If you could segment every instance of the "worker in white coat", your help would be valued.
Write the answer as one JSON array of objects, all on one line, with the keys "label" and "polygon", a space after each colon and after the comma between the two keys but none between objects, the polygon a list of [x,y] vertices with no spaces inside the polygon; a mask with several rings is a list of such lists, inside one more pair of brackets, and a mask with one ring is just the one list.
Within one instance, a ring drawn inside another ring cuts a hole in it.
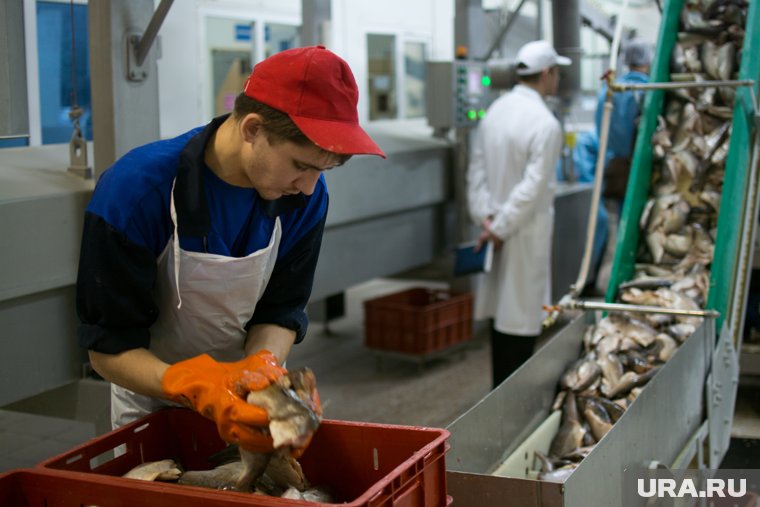
[{"label": "worker in white coat", "polygon": [[524,362],[531,354],[540,331],[544,304],[550,304],[551,264],[551,247],[554,218],[553,200],[556,183],[555,169],[563,142],[561,125],[544,102],[544,97],[556,94],[559,81],[559,66],[570,65],[571,59],[560,56],[547,41],[534,41],[522,46],[517,55],[518,84],[510,91],[493,102],[479,126],[473,148],[467,176],[470,218],[482,228],[478,244],[493,241],[495,253],[491,270],[483,276],[476,297],[476,319],[493,319],[491,334],[493,385],[497,386]]}]

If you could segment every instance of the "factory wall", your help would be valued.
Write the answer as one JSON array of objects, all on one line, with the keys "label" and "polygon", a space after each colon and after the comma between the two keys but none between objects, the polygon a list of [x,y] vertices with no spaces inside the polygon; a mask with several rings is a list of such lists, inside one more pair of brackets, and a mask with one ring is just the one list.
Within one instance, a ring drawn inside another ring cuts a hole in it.
[{"label": "factory wall", "polygon": [[[158,63],[159,73],[161,137],[171,137],[204,122],[213,114],[210,89],[208,43],[205,21],[207,17],[219,17],[262,22],[279,22],[298,25],[301,19],[301,0],[252,0],[190,0],[174,3],[162,27],[161,58]],[[332,21],[327,31],[326,42],[329,47],[348,61],[353,70],[360,89],[360,122],[369,122],[367,33],[395,35],[397,51],[402,51],[404,41],[424,42],[429,60],[448,60],[453,57],[454,25],[454,1],[417,0],[413,1],[397,0],[378,2],[367,0],[331,0]],[[625,16],[625,25],[636,29],[639,36],[654,43],[658,26],[659,12],[653,3],[632,2]],[[599,78],[606,68],[606,62],[595,58],[584,58],[581,88],[592,93],[599,88]],[[583,30],[581,42],[586,55],[599,55],[609,52],[609,42],[589,30]],[[543,33],[551,41],[551,1],[541,0]],[[593,2],[594,6],[607,15],[620,14],[622,7],[614,2]],[[537,5],[528,1],[520,13],[529,16],[538,16]],[[501,8],[496,3],[485,1],[484,6],[493,9]],[[496,33],[496,24],[484,28]]]},{"label": "factory wall", "polygon": [[[207,121],[212,114],[206,24],[207,16],[254,21],[261,23],[273,22],[299,25],[301,21],[301,0],[184,0],[173,3],[161,29],[161,57],[158,62],[161,124],[160,131],[163,138],[174,136]],[[454,2],[435,0],[389,0],[382,2],[366,0],[331,0],[332,22],[328,28],[328,46],[347,61],[353,70],[360,89],[360,122],[368,122],[367,43],[367,33],[396,35],[397,47],[402,47],[403,41],[418,41],[426,43],[429,59],[451,59],[453,54],[453,24]]]},{"label": "factory wall", "polygon": [[[173,3],[160,31],[160,57],[158,64],[160,99],[160,136],[164,138],[176,135],[205,122],[213,115],[209,56],[207,48],[206,18],[213,17],[301,25],[301,0],[184,0]],[[347,60],[353,69],[360,88],[360,121],[369,122],[368,90],[367,33],[396,35],[398,49],[405,41],[425,42],[427,57],[432,60],[447,60],[452,58],[454,41],[454,0],[390,0],[383,2],[367,0],[331,0],[332,21],[326,28],[326,41],[328,46]],[[25,15],[29,95],[30,146],[39,145],[39,89],[36,32],[35,0],[23,0]],[[632,1],[625,17],[625,25],[636,29],[641,37],[654,43],[660,14],[652,1]],[[538,0],[524,4],[522,15],[535,16],[538,12],[537,6],[540,1],[544,37],[551,39],[551,0]],[[597,55],[609,51],[609,43],[588,30],[582,30],[582,45],[586,54]],[[592,91],[598,88],[601,65],[591,67],[584,62],[582,89]],[[608,15],[619,13],[623,9],[618,1],[590,1],[598,10]],[[495,12],[510,3],[499,0],[484,0],[483,6]],[[490,24],[483,29],[495,35],[498,26]],[[87,4],[86,0],[74,0],[77,5]],[[504,10],[501,14],[502,20],[507,14]],[[154,0],[156,6],[161,0]]]}]

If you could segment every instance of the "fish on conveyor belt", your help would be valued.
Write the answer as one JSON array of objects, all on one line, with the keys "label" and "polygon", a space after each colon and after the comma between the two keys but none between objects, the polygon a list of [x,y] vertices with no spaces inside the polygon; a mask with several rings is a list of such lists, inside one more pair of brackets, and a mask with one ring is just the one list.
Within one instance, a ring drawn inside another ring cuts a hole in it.
[{"label": "fish on conveyor belt", "polygon": [[604,406],[595,398],[589,398],[581,397],[579,400],[584,418],[588,423],[592,434],[597,441],[601,440],[612,427],[614,423],[611,417]]},{"label": "fish on conveyor belt", "polygon": [[697,326],[693,324],[687,323],[677,323],[672,325],[668,326],[667,330],[670,335],[674,337],[681,343],[683,342],[696,331]]},{"label": "fish on conveyor belt", "polygon": [[610,417],[613,423],[618,421],[625,411],[625,407],[614,401],[607,399],[603,397],[599,397],[594,399],[602,405]]},{"label": "fish on conveyor belt", "polygon": [[631,288],[644,289],[656,289],[660,287],[670,287],[675,281],[675,280],[663,277],[642,276],[620,284],[618,289],[623,290]]},{"label": "fish on conveyor belt", "polygon": [[644,385],[654,376],[660,367],[654,367],[643,373],[637,373],[633,371],[626,372],[620,379],[617,385],[611,386],[610,392],[604,393],[609,399],[613,400],[621,396],[624,396],[635,387],[639,387]]},{"label": "fish on conveyor belt", "polygon": [[563,467],[555,469],[551,471],[542,473],[539,474],[539,480],[562,483],[566,481],[572,473],[579,465],[578,463],[572,463]]},{"label": "fish on conveyor belt", "polygon": [[582,359],[577,362],[561,377],[560,384],[563,389],[568,389],[577,392],[585,391],[602,373],[601,367],[595,362],[587,359]]},{"label": "fish on conveyor belt", "polygon": [[658,342],[662,345],[658,353],[658,360],[665,362],[669,360],[675,352],[678,346],[678,342],[672,337],[666,333],[659,333],[656,338]]},{"label": "fish on conveyor belt", "polygon": [[568,391],[564,401],[562,418],[562,422],[559,431],[552,441],[549,452],[552,457],[559,458],[578,449],[582,444],[585,431],[580,421],[575,395],[572,391]]},{"label": "fish on conveyor belt", "polygon": [[[706,305],[711,284],[711,268],[716,248],[718,213],[724,204],[722,193],[733,126],[732,121],[737,89],[724,87],[684,87],[667,91],[651,139],[651,174],[643,184],[648,184],[649,195],[644,198],[643,208],[631,206],[625,221],[637,227],[639,245],[624,245],[635,255],[633,276],[617,286],[617,302],[670,309],[702,310]],[[641,393],[645,386],[705,320],[697,316],[629,311],[609,314],[583,332],[581,357],[561,374],[552,410],[563,408],[561,426],[551,443],[549,455],[541,461],[539,479],[563,482],[586,456],[595,443],[605,436]],[[678,33],[670,59],[670,81],[693,82],[736,79],[742,57],[748,11],[751,2],[744,0],[685,0],[679,19]],[[642,210],[638,217],[632,215],[635,209]]]},{"label": "fish on conveyor belt", "polygon": [[[657,332],[654,328],[644,321],[637,318],[619,314],[611,314],[601,320],[600,324],[604,323],[605,327],[610,335],[615,335],[633,340],[638,345],[644,347],[648,346],[655,341]],[[630,289],[633,292],[639,289]]]}]

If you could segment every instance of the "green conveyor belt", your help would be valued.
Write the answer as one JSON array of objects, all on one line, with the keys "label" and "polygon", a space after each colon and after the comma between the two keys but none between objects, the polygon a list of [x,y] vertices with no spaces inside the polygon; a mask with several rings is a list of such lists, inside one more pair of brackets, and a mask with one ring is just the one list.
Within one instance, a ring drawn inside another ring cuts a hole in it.
[{"label": "green conveyor belt", "polygon": [[[752,91],[747,87],[737,88],[732,131],[726,163],[724,184],[718,219],[718,226],[707,307],[718,310],[722,316],[716,321],[717,331],[721,328],[726,311],[729,307],[735,284],[744,209],[746,205],[746,193],[754,132],[754,112],[751,93],[757,93],[757,82]],[[639,241],[639,219],[649,196],[652,167],[652,146],[650,140],[657,126],[657,118],[663,109],[665,92],[661,90],[647,91],[644,103],[632,160],[632,165],[624,204],[621,214],[611,277],[606,298],[609,303],[615,301],[619,283],[632,279]],[[652,64],[650,82],[670,82],[670,62],[678,31],[680,13],[685,0],[668,0],[664,5],[657,47]],[[747,23],[738,79],[758,79],[760,68],[760,2],[752,1],[748,10]]]}]

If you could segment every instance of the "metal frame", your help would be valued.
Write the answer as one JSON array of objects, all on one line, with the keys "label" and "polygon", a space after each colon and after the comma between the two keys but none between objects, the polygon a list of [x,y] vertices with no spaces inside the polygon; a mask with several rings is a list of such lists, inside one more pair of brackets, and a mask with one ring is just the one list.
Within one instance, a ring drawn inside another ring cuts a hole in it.
[{"label": "metal frame", "polygon": [[720,334],[717,345],[713,351],[712,360],[713,367],[705,385],[706,395],[706,405],[709,434],[709,452],[708,461],[710,469],[717,469],[726,453],[730,443],[733,416],[735,405],[739,379],[739,362],[733,340],[734,334],[731,329],[724,325]]},{"label": "metal frame", "polygon": [[155,50],[142,65],[147,69],[145,78],[138,82],[128,80],[127,40],[149,23],[154,9],[152,0],[94,0],[89,3],[90,62],[92,94],[92,116],[95,127],[94,140],[94,166],[96,178],[117,159],[133,148],[160,139],[158,111],[158,83]]},{"label": "metal frame", "polygon": [[714,325],[708,322],[699,327],[652,379],[632,405],[563,484],[522,478],[490,476],[493,470],[547,418],[554,397],[558,372],[577,358],[586,325],[594,319],[590,313],[584,313],[574,319],[508,379],[447,428],[452,433],[449,441],[452,447],[447,457],[449,491],[458,505],[488,507],[501,506],[506,495],[518,506],[561,506],[618,505],[622,503],[623,471],[628,468],[656,462],[672,467],[682,465],[695,455],[702,459],[697,447],[705,438],[704,403],[704,383],[713,362]]}]

